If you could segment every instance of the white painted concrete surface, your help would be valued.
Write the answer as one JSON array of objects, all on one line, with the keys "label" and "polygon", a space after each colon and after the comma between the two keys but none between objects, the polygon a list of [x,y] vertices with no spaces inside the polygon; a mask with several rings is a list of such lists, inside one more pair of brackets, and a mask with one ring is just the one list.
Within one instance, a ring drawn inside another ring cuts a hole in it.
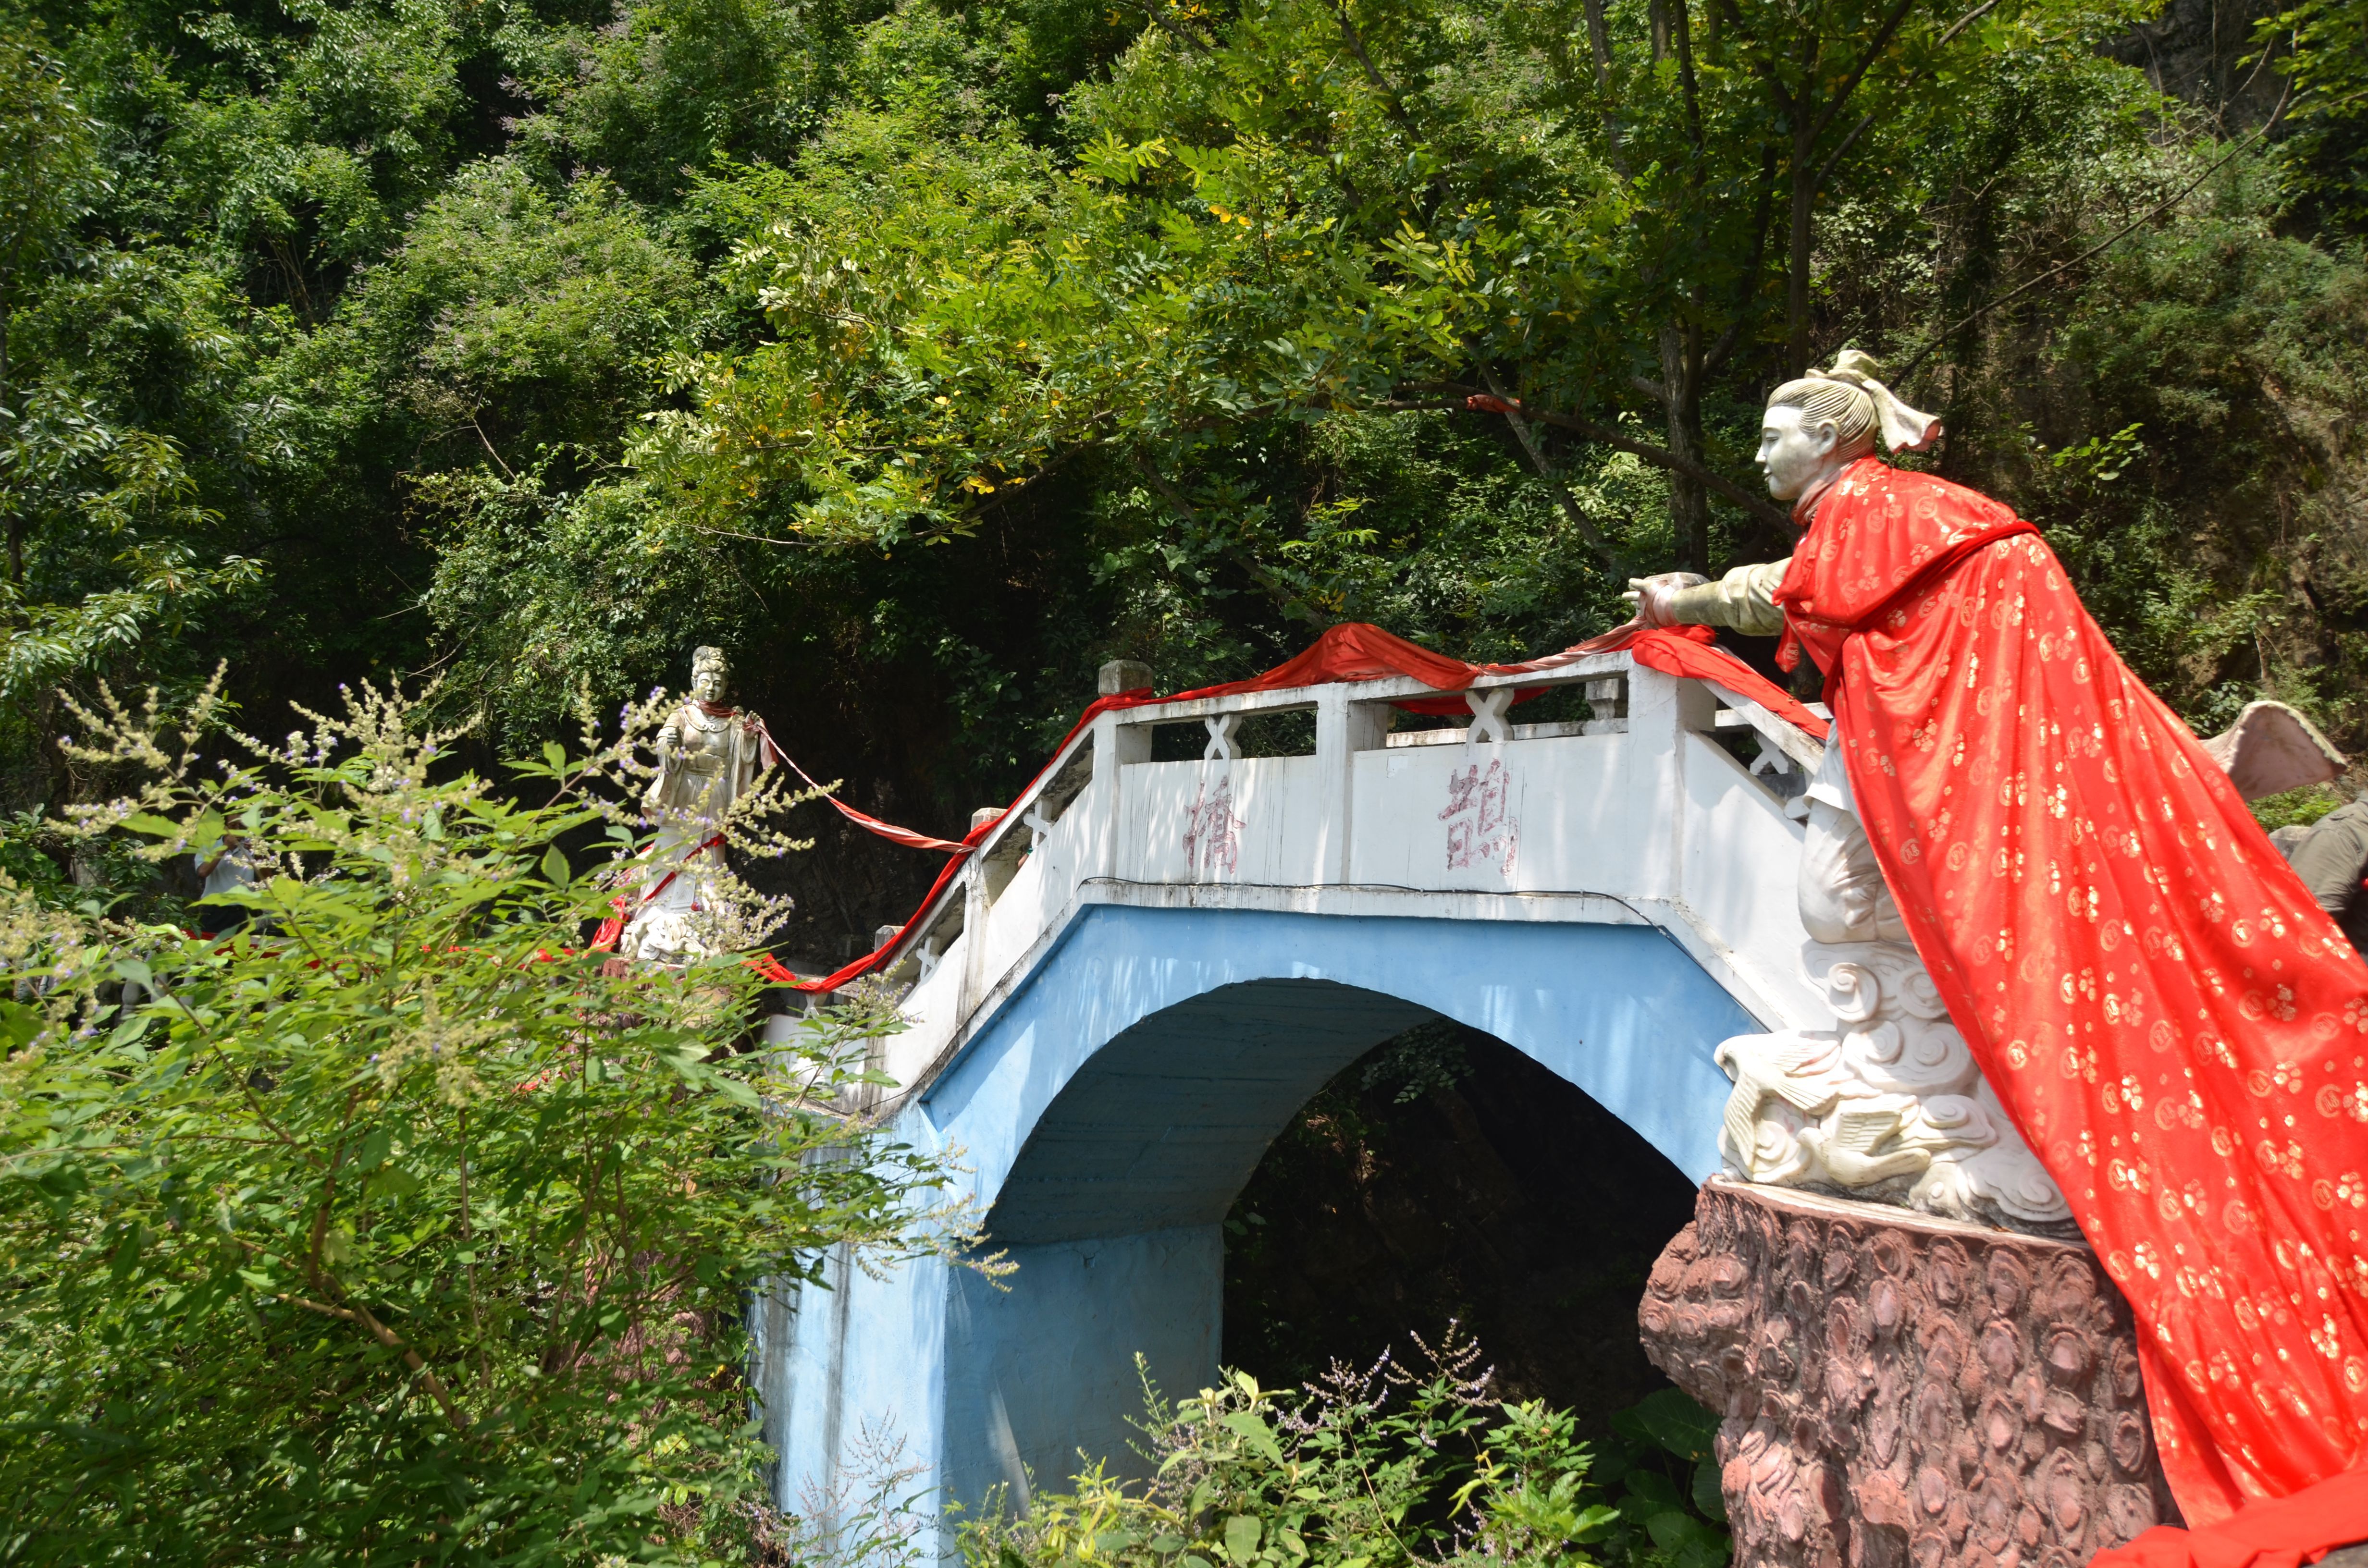
[{"label": "white painted concrete surface", "polygon": [[[1287,910],[1343,915],[1648,924],[1665,930],[1764,1027],[1816,1028],[1825,1021],[1800,966],[1801,930],[1792,892],[1802,834],[1767,763],[1748,770],[1713,734],[1756,734],[1791,767],[1815,767],[1820,743],[1723,688],[1639,667],[1625,654],[1602,654],[1546,675],[1483,679],[1474,689],[1622,680],[1626,713],[1582,724],[1510,725],[1503,741],[1434,732],[1390,734],[1390,699],[1439,695],[1406,678],[1145,705],[1102,715],[1055,759],[888,958],[885,972],[912,987],[903,1005],[910,1027],[889,1042],[884,1069],[897,1085],[874,1109],[889,1109],[924,1093],[995,1011],[1017,993],[1081,911],[1102,904]],[[1317,744],[1312,756],[1151,762],[1153,727],[1216,718],[1311,710]]]}]

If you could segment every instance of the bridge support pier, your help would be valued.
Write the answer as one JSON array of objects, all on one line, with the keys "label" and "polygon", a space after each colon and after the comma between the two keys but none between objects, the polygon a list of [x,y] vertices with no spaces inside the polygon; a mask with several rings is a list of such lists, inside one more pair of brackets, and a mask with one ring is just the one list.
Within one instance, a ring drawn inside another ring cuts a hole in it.
[{"label": "bridge support pier", "polygon": [[1222,1329],[1223,1243],[1219,1226],[1203,1224],[1118,1237],[1037,1244],[1011,1249],[1023,1290],[965,1270],[953,1277],[947,1347],[944,1478],[948,1494],[972,1514],[999,1494],[1008,1506],[1024,1507],[1031,1488],[1068,1489],[1069,1479],[1088,1464],[1105,1462],[1112,1474],[1139,1474],[1148,1469],[1138,1454],[1144,1375],[1171,1401],[1213,1384]]},{"label": "bridge support pier", "polygon": [[[827,1289],[793,1289],[758,1301],[757,1392],[768,1418],[767,1438],[780,1456],[776,1504],[817,1523],[844,1524],[885,1504],[911,1506],[938,1555],[951,1558],[956,1522],[992,1506],[1024,1507],[1033,1488],[1063,1490],[1086,1464],[1104,1461],[1111,1474],[1140,1474],[1144,1376],[1172,1402],[1215,1381],[1222,1329],[1223,1239],[1215,1224],[1014,1247],[1005,1258],[1018,1268],[1005,1279],[931,1258],[910,1261],[873,1276],[835,1254],[826,1263]],[[938,1517],[943,1503],[960,1505],[954,1520]]]}]

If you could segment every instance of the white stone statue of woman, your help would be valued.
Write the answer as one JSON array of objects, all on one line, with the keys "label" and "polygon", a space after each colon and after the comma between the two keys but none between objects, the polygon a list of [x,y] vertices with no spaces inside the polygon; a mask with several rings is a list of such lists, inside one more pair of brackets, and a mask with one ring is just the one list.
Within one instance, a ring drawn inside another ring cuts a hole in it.
[{"label": "white stone statue of woman", "polygon": [[678,963],[715,953],[712,888],[724,871],[723,825],[733,806],[779,758],[760,718],[724,702],[729,666],[720,647],[700,646],[692,654],[689,699],[666,720],[656,738],[658,770],[643,798],[644,813],[658,828],[657,837],[630,898],[635,898],[617,947],[621,957],[648,962]]}]

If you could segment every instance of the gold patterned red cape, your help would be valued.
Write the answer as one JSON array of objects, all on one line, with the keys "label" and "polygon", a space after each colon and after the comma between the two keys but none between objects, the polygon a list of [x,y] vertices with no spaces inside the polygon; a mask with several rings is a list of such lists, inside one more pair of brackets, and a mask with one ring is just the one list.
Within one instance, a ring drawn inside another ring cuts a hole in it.
[{"label": "gold patterned red cape", "polygon": [[[2323,1482],[2322,1546],[2368,1539],[2368,1490],[2350,1475],[2368,1454],[2368,966],[2305,892],[2187,727],[2125,666],[2043,539],[2007,507],[1965,487],[1868,459],[1851,465],[1821,501],[1777,594],[1793,632],[1824,671],[1856,803],[1913,937],[1975,1056],[2135,1311],[2158,1445],[2172,1490],[2192,1524],[2243,1528],[2248,1503],[2299,1495]],[[2203,1530],[2178,1560],[2206,1561]]]}]

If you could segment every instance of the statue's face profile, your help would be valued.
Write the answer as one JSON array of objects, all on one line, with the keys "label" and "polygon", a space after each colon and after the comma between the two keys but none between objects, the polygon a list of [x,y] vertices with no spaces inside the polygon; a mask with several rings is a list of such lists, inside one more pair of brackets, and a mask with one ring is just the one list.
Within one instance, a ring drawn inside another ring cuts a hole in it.
[{"label": "statue's face profile", "polygon": [[700,701],[714,702],[721,700],[724,691],[728,667],[720,656],[697,661],[692,669],[690,693],[693,698]]},{"label": "statue's face profile", "polygon": [[1787,404],[1766,409],[1757,459],[1762,468],[1770,494],[1778,500],[1796,500],[1831,465],[1839,444],[1839,431],[1833,420],[1821,420],[1804,426],[1802,408]]}]

